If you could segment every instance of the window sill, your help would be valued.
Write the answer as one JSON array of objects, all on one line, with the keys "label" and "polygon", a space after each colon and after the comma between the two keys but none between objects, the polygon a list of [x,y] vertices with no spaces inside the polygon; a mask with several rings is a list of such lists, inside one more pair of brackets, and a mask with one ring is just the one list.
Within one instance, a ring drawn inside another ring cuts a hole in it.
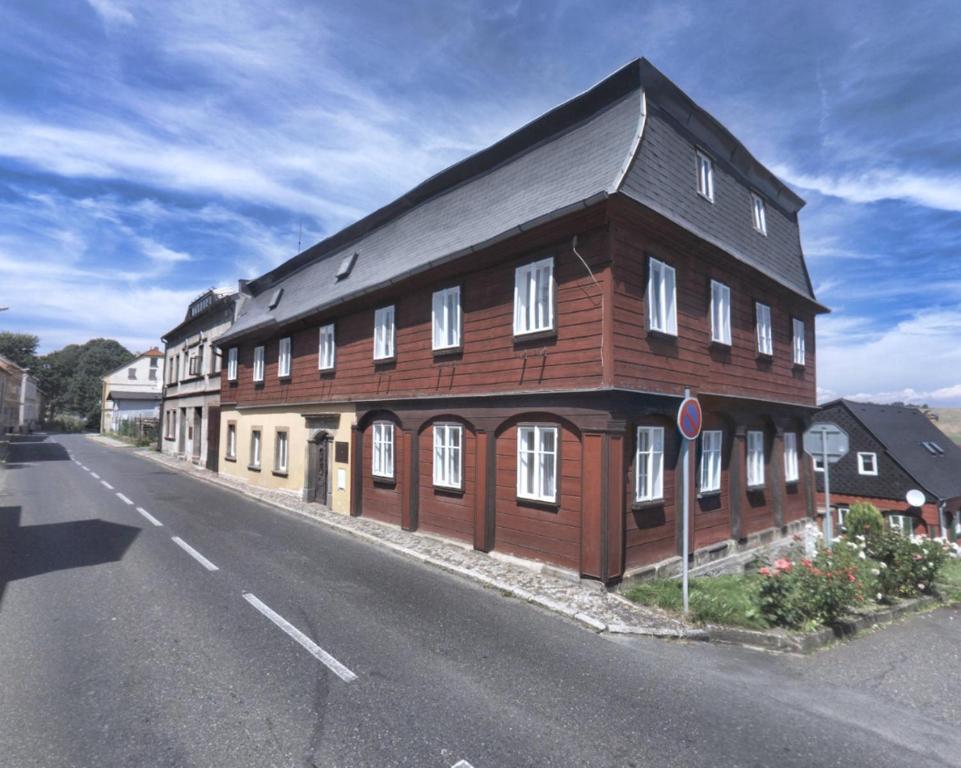
[{"label": "window sill", "polygon": [[271,474],[274,476],[279,477],[285,478],[288,477],[288,471],[272,470]]},{"label": "window sill", "polygon": [[792,367],[796,370],[804,370],[806,366],[805,363],[802,363],[794,362]]},{"label": "window sill", "polygon": [[235,463],[237,462],[237,458],[233,456],[224,455],[224,460],[230,462]]},{"label": "window sill", "polygon": [[773,353],[768,353],[758,352],[756,355],[756,359],[759,361],[768,363],[772,361],[774,357]]},{"label": "window sill", "polygon": [[396,363],[397,358],[396,355],[393,355],[388,357],[374,358],[373,361],[375,367],[390,365]]},{"label": "window sill", "polygon": [[333,377],[336,372],[336,367],[329,367],[327,368],[318,368],[318,372],[320,376],[325,377]]},{"label": "window sill", "polygon": [[749,485],[745,488],[747,493],[752,493],[763,492],[766,488],[766,484],[760,484],[756,485]]},{"label": "window sill", "polygon": [[516,503],[523,506],[540,509],[547,511],[557,512],[560,506],[559,502],[556,498],[552,501],[532,498],[517,495],[516,498]]},{"label": "window sill", "polygon": [[641,511],[663,507],[665,503],[665,498],[655,499],[638,501],[636,500],[632,502],[632,511]]},{"label": "window sill", "polygon": [[462,355],[464,350],[462,345],[457,345],[455,346],[432,349],[432,354],[435,360],[439,358],[445,358],[458,355]]},{"label": "window sill", "polygon": [[666,340],[676,341],[678,337],[677,333],[673,333],[666,331],[655,329],[648,329],[647,332],[648,337],[658,338]]},{"label": "window sill", "polygon": [[519,333],[514,331],[513,340],[515,344],[521,344],[529,342],[533,342],[552,339],[556,339],[557,335],[556,328],[548,328],[550,329],[539,330]]},{"label": "window sill", "polygon": [[465,493],[464,487],[457,487],[438,484],[434,483],[432,485],[434,492],[439,494],[459,497],[463,497]]},{"label": "window sill", "polygon": [[383,487],[396,487],[397,483],[396,478],[391,477],[387,477],[372,475],[372,481],[375,485]]},{"label": "window sill", "polygon": [[796,479],[788,479],[784,482],[788,486],[796,486],[800,483],[799,478],[794,478]]},{"label": "window sill", "polygon": [[265,384],[264,380],[254,380],[253,385],[255,388],[260,389],[264,388]]},{"label": "window sill", "polygon": [[277,380],[281,383],[286,383],[284,384],[290,383],[292,376],[289,374],[285,375],[279,375]]},{"label": "window sill", "polygon": [[261,466],[249,465],[247,467],[248,471],[261,472]]},{"label": "window sill", "polygon": [[173,442],[176,438],[173,436],[164,436],[163,439],[164,441]]},{"label": "window sill", "polygon": [[715,339],[711,339],[709,346],[719,349],[723,350],[728,351],[732,348],[732,341],[723,341]]},{"label": "window sill", "polygon": [[720,488],[712,490],[698,492],[696,495],[696,499],[702,499],[716,497],[721,495],[721,489]]},{"label": "window sill", "polygon": [[227,383],[229,387],[237,387],[238,385],[238,380],[236,379],[229,379],[228,378]]}]

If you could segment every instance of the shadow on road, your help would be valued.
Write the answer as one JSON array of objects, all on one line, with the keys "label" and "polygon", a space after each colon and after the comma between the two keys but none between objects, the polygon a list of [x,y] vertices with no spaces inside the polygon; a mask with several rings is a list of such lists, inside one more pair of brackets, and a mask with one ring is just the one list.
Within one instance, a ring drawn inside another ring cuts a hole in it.
[{"label": "shadow on road", "polygon": [[6,464],[0,464],[0,468],[20,468],[24,465],[33,462],[69,460],[69,455],[66,449],[58,443],[48,441],[47,435],[11,435],[9,443],[5,444]]},{"label": "shadow on road", "polygon": [[20,527],[21,506],[0,507],[0,605],[8,582],[31,577],[50,572],[120,561],[140,532],[140,528],[94,519]]}]

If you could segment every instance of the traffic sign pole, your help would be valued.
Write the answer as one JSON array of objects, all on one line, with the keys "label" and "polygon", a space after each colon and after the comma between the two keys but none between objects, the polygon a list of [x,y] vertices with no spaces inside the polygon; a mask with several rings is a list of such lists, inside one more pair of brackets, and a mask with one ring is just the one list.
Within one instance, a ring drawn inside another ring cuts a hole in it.
[{"label": "traffic sign pole", "polygon": [[689,609],[689,570],[690,526],[690,443],[699,436],[703,422],[703,415],[699,401],[690,395],[690,390],[686,388],[683,400],[678,410],[677,425],[682,437],[682,450],[681,454],[683,491],[682,496],[682,585],[683,610],[686,615]]},{"label": "traffic sign pole", "polygon": [[824,529],[825,545],[831,548],[833,536],[833,518],[831,513],[830,496],[830,490],[828,450],[828,438],[826,432],[821,432],[822,446],[822,454],[824,473],[825,505],[825,516]]}]

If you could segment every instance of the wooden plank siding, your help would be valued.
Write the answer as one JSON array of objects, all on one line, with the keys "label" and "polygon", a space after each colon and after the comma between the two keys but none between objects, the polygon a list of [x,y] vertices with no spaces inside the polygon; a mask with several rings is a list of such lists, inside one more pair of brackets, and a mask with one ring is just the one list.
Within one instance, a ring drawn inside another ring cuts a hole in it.
[{"label": "wooden plank siding", "polygon": [[[447,395],[518,391],[557,390],[601,386],[602,293],[609,273],[606,230],[597,228],[597,213],[587,218],[583,214],[540,228],[537,237],[526,237],[529,247],[519,251],[518,244],[491,248],[492,253],[459,261],[459,270],[442,270],[399,284],[393,291],[345,305],[334,314],[318,315],[300,328],[239,346],[237,383],[223,383],[223,399],[241,406],[267,404]],[[545,338],[513,337],[514,272],[518,266],[553,254],[555,261],[555,333]],[[433,291],[454,285],[461,286],[462,320],[462,349],[455,352],[432,352],[431,301]],[[391,304],[395,305],[395,359],[377,364],[373,358],[374,309]],[[330,372],[318,371],[318,328],[330,321],[336,324],[336,369]],[[292,375],[287,379],[277,379],[278,338],[292,336]],[[265,382],[258,387],[252,380],[253,346],[265,344]],[[571,249],[571,238],[578,233],[578,250],[594,272],[593,279]]]},{"label": "wooden plank siding", "polygon": [[435,421],[449,423],[461,423],[463,428],[462,467],[462,487],[458,490],[433,485],[433,422],[420,433],[418,470],[419,474],[419,529],[469,542],[473,541],[473,532],[477,481],[477,440],[472,430],[455,419],[439,416]]},{"label": "wooden plank siding", "polygon": [[[612,217],[611,238],[614,263],[613,296],[614,385],[632,389],[678,393],[687,385],[701,392],[811,405],[816,403],[815,374],[814,305],[700,239],[634,203],[616,206],[617,215]],[[648,334],[646,314],[647,263],[651,255],[676,269],[678,329],[677,338]],[[711,344],[710,303],[710,282],[712,278],[731,287],[732,346]],[[774,356],[769,360],[760,359],[756,352],[755,301],[768,304],[772,309]],[[807,364],[803,367],[793,366],[793,317],[805,321]]]}]

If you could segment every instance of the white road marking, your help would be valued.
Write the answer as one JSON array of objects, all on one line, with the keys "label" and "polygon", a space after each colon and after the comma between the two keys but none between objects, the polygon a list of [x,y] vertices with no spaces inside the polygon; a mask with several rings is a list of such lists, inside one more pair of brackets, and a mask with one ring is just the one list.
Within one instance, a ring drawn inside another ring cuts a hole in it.
[{"label": "white road marking", "polygon": [[155,526],[162,527],[163,523],[161,522],[143,508],[138,506],[136,510]]},{"label": "white road marking", "polygon": [[354,673],[321,648],[302,632],[290,623],[251,593],[246,592],[242,595],[250,604],[309,652],[313,656],[326,666],[345,682],[350,682],[358,678]]},{"label": "white road marking", "polygon": [[209,571],[216,571],[220,569],[179,537],[172,537],[173,541],[196,560],[205,568]]},{"label": "white road marking", "polygon": [[471,764],[465,760],[462,759],[453,765],[452,768],[474,768]]},{"label": "white road marking", "polygon": [[99,480],[100,478],[101,477],[97,474],[91,471],[91,476],[94,478]]},{"label": "white road marking", "polygon": [[101,484],[105,487],[110,490],[114,490],[114,487],[106,481],[104,480],[100,480]]},{"label": "white road marking", "polygon": [[116,496],[125,503],[129,505],[133,505],[135,503],[123,494],[117,491]]}]

